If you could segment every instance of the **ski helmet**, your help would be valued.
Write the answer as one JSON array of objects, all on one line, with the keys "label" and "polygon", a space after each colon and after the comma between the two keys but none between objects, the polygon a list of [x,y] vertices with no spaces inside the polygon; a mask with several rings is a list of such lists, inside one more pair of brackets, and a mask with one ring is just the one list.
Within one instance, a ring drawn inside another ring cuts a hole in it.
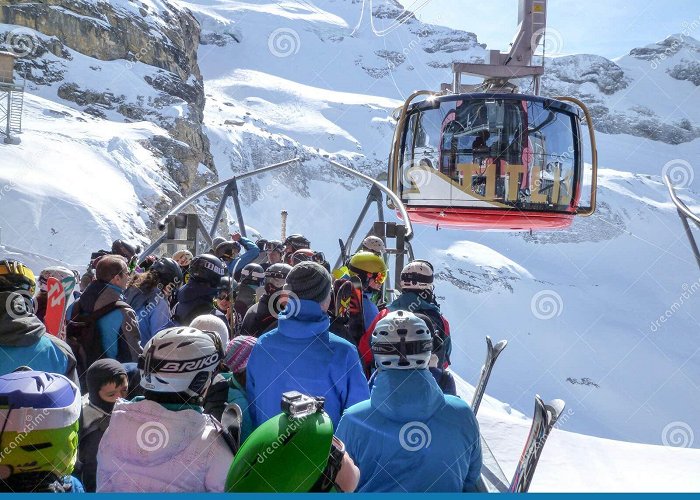
[{"label": "ski helmet", "polygon": [[284,248],[285,246],[283,242],[279,240],[270,240],[265,243],[264,250],[267,251],[276,251],[280,253],[280,254],[284,253]]},{"label": "ski helmet", "polygon": [[223,259],[231,259],[240,252],[241,247],[240,243],[233,241],[224,241],[218,245],[215,249],[215,254],[218,258]]},{"label": "ski helmet", "polygon": [[381,255],[385,253],[386,247],[384,241],[380,238],[374,235],[370,235],[365,238],[362,243],[362,249],[373,253],[377,255]]},{"label": "ski helmet", "polygon": [[266,287],[271,287],[277,290],[281,290],[286,281],[286,278],[292,268],[290,265],[282,263],[278,263],[272,265],[265,270],[265,274],[264,283]]},{"label": "ski helmet", "polygon": [[306,248],[310,248],[310,242],[307,238],[300,234],[292,234],[285,239],[284,244],[286,246],[290,246],[293,252],[297,250]]},{"label": "ski helmet", "polygon": [[26,291],[30,295],[34,295],[36,288],[36,280],[33,271],[20,262],[15,260],[0,260],[0,292],[7,291]]},{"label": "ski helmet", "polygon": [[[235,456],[227,477],[225,487],[225,492],[295,492],[328,491],[333,487],[335,479],[342,463],[344,448],[343,443],[333,437],[333,424],[328,414],[324,412],[322,406],[313,413],[298,417],[282,413],[268,420],[253,431],[243,444]],[[285,393],[283,397],[294,394],[307,400],[314,400],[295,392]]]},{"label": "ski helmet", "polygon": [[226,268],[223,262],[216,256],[209,254],[203,254],[197,257],[190,263],[189,273],[190,279],[208,284],[212,287],[218,287],[222,277],[226,276]]},{"label": "ski helmet", "polygon": [[0,438],[0,449],[6,450],[0,455],[0,484],[11,491],[31,491],[54,482],[58,478],[71,474],[77,459],[79,420],[81,409],[81,394],[77,387],[63,375],[30,370],[13,372],[0,377],[0,419],[3,423]]},{"label": "ski helmet", "polygon": [[112,247],[111,254],[121,255],[129,261],[137,254],[140,252],[140,246],[131,244],[119,239],[120,240],[116,240],[112,243]]},{"label": "ski helmet", "polygon": [[434,277],[434,273],[432,265],[428,261],[422,260],[415,260],[405,266],[402,271],[400,277],[401,286],[402,290],[428,290],[432,291],[434,287],[433,283]]},{"label": "ski helmet", "polygon": [[193,254],[188,250],[178,250],[172,257],[173,260],[178,263],[179,266],[184,268],[188,267],[191,263],[193,258]]},{"label": "ski helmet", "polygon": [[351,273],[360,277],[364,287],[368,285],[370,279],[373,278],[379,283],[383,283],[386,278],[387,270],[386,264],[381,257],[371,252],[361,251],[353,255],[350,260],[347,267]]},{"label": "ski helmet", "polygon": [[[226,241],[228,241],[223,237],[219,236],[212,238],[212,250],[215,250],[218,245]],[[213,253],[214,253],[214,251],[210,252]]]},{"label": "ski helmet", "polygon": [[249,263],[243,268],[240,273],[240,278],[241,284],[253,284],[259,286],[261,286],[265,277],[265,272],[261,265],[253,263]]},{"label": "ski helmet", "polygon": [[306,248],[304,249],[299,249],[292,253],[291,257],[291,261],[290,265],[294,266],[295,265],[301,262],[308,261],[314,261],[315,253],[313,250]]},{"label": "ski helmet", "polygon": [[371,336],[371,347],[374,358],[378,366],[383,368],[398,369],[428,368],[433,346],[433,341],[430,331],[425,322],[409,311],[398,310],[389,313],[378,322]]},{"label": "ski helmet", "polygon": [[56,278],[59,282],[68,277],[75,277],[75,274],[70,270],[62,266],[52,266],[41,270],[39,278],[39,285],[41,291],[47,291],[46,285],[49,278],[52,277]]},{"label": "ski helmet", "polygon": [[259,238],[255,243],[258,248],[261,252],[264,251],[268,242],[268,240],[264,238]]},{"label": "ski helmet", "polygon": [[141,386],[146,390],[158,393],[178,393],[190,398],[201,396],[207,388],[211,379],[223,356],[222,342],[218,334],[211,332],[203,332],[193,327],[173,327],[159,331],[144,347],[143,353],[139,358],[139,367],[141,371]]},{"label": "ski helmet", "polygon": [[182,268],[172,258],[163,257],[156,261],[149,269],[149,270],[158,274],[161,283],[164,285],[171,283],[179,284],[183,278]]}]

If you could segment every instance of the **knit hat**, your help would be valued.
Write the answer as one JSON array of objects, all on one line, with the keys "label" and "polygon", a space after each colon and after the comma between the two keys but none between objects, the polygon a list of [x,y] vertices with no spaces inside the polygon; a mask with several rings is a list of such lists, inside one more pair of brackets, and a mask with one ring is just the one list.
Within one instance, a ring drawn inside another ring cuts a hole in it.
[{"label": "knit hat", "polygon": [[233,373],[242,373],[246,369],[249,358],[253,348],[257,341],[257,337],[240,335],[235,337],[227,344],[225,356],[223,361]]},{"label": "knit hat", "polygon": [[229,340],[229,331],[225,322],[218,317],[210,314],[198,316],[191,321],[190,327],[198,329],[202,331],[209,331],[218,334],[221,339],[222,345],[226,345]]},{"label": "knit hat", "polygon": [[315,301],[319,303],[326,299],[330,293],[332,280],[330,273],[322,266],[316,262],[308,261],[304,261],[294,266],[287,276],[284,288],[294,294],[300,300],[306,299]]}]

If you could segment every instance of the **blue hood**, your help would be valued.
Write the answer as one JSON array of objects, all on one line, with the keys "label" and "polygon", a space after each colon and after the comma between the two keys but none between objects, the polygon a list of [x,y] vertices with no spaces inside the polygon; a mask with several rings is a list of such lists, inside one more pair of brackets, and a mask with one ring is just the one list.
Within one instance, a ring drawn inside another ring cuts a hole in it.
[{"label": "blue hood", "polygon": [[279,315],[278,330],[282,335],[293,338],[309,338],[327,332],[330,325],[330,320],[327,313],[323,312],[319,303],[311,300],[301,299],[303,300],[290,301],[287,306]]},{"label": "blue hood", "polygon": [[391,311],[401,310],[418,311],[432,309],[439,313],[440,309],[438,305],[427,301],[421,297],[418,293],[409,291],[403,293],[395,300],[386,307]]},{"label": "blue hood", "polygon": [[371,407],[388,419],[399,422],[405,422],[413,420],[426,421],[445,404],[444,396],[433,376],[428,369],[410,369],[406,370],[390,369],[378,371],[370,397]]}]

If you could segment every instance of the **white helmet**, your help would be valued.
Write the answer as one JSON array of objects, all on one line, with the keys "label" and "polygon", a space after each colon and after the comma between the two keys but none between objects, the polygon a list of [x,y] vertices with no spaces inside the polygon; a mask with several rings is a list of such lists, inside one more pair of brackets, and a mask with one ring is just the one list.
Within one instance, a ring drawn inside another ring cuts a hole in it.
[{"label": "white helmet", "polygon": [[376,236],[370,235],[365,238],[362,243],[362,248],[375,254],[380,255],[385,254],[386,248],[384,241],[380,238]]},{"label": "white helmet", "polygon": [[160,331],[145,345],[143,354],[139,358],[139,367],[141,371],[141,386],[146,390],[162,393],[181,393],[191,397],[201,396],[207,388],[215,371],[224,355],[220,336],[213,332],[203,332],[193,327],[172,327]]},{"label": "white helmet", "polygon": [[400,282],[402,290],[408,289],[417,290],[433,290],[433,285],[434,273],[432,265],[428,261],[422,260],[415,260],[406,265],[403,269],[400,276]]},{"label": "white helmet", "polygon": [[425,322],[409,311],[398,310],[388,314],[378,322],[371,336],[371,348],[377,366],[392,369],[405,369],[428,368],[433,346],[432,336]]},{"label": "white helmet", "polygon": [[172,259],[181,267],[188,267],[193,259],[193,254],[188,250],[180,250],[174,253]]},{"label": "white helmet", "polygon": [[40,274],[39,279],[40,290],[45,291],[47,290],[47,282],[50,277],[55,277],[59,282],[68,277],[73,277],[75,280],[75,273],[72,271],[62,266],[53,266],[43,269]]}]

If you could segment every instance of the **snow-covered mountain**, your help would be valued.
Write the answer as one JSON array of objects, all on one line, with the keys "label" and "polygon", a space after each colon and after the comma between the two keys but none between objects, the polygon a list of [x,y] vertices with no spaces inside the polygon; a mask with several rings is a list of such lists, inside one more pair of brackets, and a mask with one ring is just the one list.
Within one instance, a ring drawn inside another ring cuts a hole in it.
[{"label": "snow-covered mountain", "polygon": [[[0,36],[21,28],[47,50],[24,59],[19,68],[31,70],[30,84],[21,146],[0,146],[0,222],[5,252],[24,254],[37,269],[51,257],[73,265],[85,264],[89,253],[118,237],[146,240],[157,218],[171,203],[206,182],[298,156],[306,164],[241,184],[246,222],[265,235],[278,235],[280,209],[289,211],[288,230],[308,234],[314,246],[334,256],[338,238],[348,235],[368,188],[329,169],[324,155],[377,177],[384,171],[393,127],[389,114],[415,88],[435,89],[451,79],[450,63],[484,59],[486,49],[477,42],[480,20],[475,18],[472,33],[423,24],[394,0],[327,0],[323,2],[243,0],[109,2],[120,19],[106,13],[105,1],[77,1],[48,3],[46,10],[87,17],[104,33],[137,15],[143,18],[145,56],[138,44],[120,42],[124,50],[94,55],[65,36],[0,11]],[[437,291],[453,330],[455,371],[474,384],[484,356],[483,335],[510,340],[487,389],[498,411],[485,410],[479,420],[498,458],[513,468],[526,431],[534,394],[567,400],[569,414],[552,438],[535,481],[539,490],[563,489],[555,471],[573,465],[579,448],[608,464],[632,456],[669,464],[669,470],[685,471],[685,463],[700,464],[697,450],[670,450],[669,446],[700,447],[693,433],[700,433],[700,347],[700,277],[676,213],[659,175],[671,173],[684,200],[700,212],[699,182],[692,169],[700,164],[697,63],[698,41],[681,33],[612,61],[590,54],[547,59],[544,92],[548,95],[572,94],[586,101],[594,114],[600,165],[597,213],[566,230],[531,234],[451,231],[416,225],[414,250],[437,265]],[[646,489],[660,482],[633,483],[635,477],[618,471],[604,474],[589,463],[571,489],[591,489],[584,474],[606,477],[594,486],[604,489]],[[150,39],[171,41],[186,57],[189,75],[179,74],[176,66],[164,67],[148,49]],[[188,10],[200,26],[171,33],[172,17],[189,16]],[[187,132],[179,136],[172,118],[190,116]],[[191,86],[204,97],[179,97],[175,90]],[[184,152],[152,147],[154,140],[184,147]],[[152,84],[158,78],[177,83],[164,89]],[[195,162],[171,163],[186,154],[194,154]],[[199,43],[184,40],[186,34],[198,32]],[[122,104],[141,108],[137,114],[123,111]],[[609,439],[668,446],[663,447],[614,442]],[[566,436],[566,445],[558,445],[557,435]],[[622,473],[621,484],[609,478]]]}]

